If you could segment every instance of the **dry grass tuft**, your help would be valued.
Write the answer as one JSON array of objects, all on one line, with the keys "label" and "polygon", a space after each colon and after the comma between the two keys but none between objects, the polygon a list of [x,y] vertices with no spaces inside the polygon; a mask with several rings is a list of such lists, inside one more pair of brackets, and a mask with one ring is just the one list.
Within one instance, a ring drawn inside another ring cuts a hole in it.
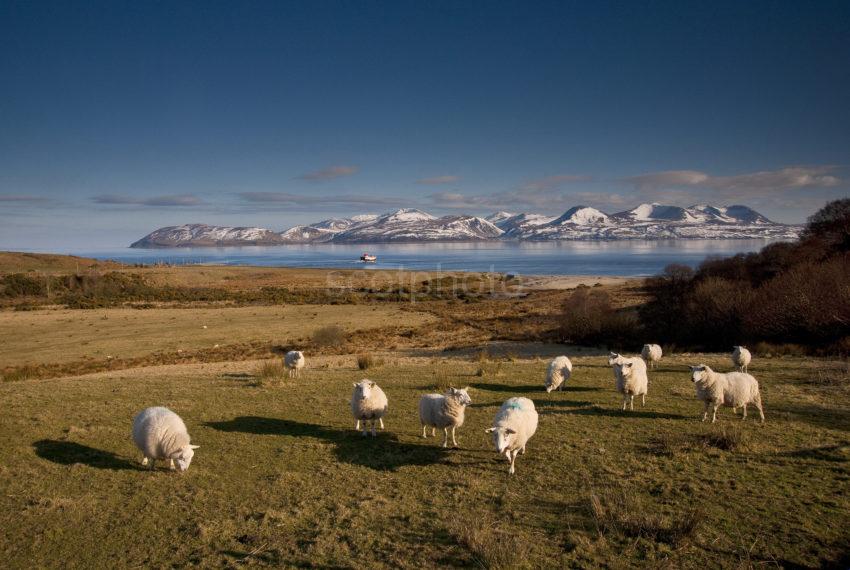
[{"label": "dry grass tuft", "polygon": [[285,376],[286,371],[284,365],[280,360],[275,359],[264,362],[260,365],[258,367],[255,373],[256,377],[262,382],[266,382],[281,379]]},{"label": "dry grass tuft", "polygon": [[742,451],[747,449],[748,445],[748,435],[740,427],[726,424],[719,425],[715,430],[712,425],[708,432],[696,436],[697,440],[704,447],[710,447],[726,451]]},{"label": "dry grass tuft", "polygon": [[29,365],[22,366],[5,370],[2,375],[2,380],[8,382],[23,381],[39,377],[38,376],[38,370],[35,366]]},{"label": "dry grass tuft", "polygon": [[377,358],[370,354],[358,354],[357,357],[357,363],[358,369],[362,370],[366,370],[372,368],[378,367],[384,365],[384,360],[381,358]]},{"label": "dry grass tuft", "polygon": [[601,537],[613,534],[632,539],[643,538],[677,547],[693,539],[705,518],[704,513],[698,508],[687,508],[674,515],[666,515],[648,508],[635,496],[622,489],[609,489],[599,492],[591,492],[589,499],[589,509],[598,533]]},{"label": "dry grass tuft", "polygon": [[501,528],[496,522],[486,517],[472,520],[457,521],[448,529],[449,533],[457,542],[461,546],[467,550],[471,556],[473,563],[476,567],[495,570],[500,569],[513,569],[530,567],[528,561],[530,550],[528,541],[512,532]]},{"label": "dry grass tuft", "polygon": [[338,347],[343,345],[346,341],[347,335],[344,329],[337,325],[330,325],[318,329],[313,333],[312,338],[313,342],[316,346],[324,348],[329,347]]}]

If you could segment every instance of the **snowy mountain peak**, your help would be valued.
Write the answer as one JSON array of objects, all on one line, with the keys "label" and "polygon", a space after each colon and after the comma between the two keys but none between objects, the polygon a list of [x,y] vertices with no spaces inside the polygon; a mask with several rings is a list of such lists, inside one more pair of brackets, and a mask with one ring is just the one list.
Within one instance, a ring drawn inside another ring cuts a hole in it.
[{"label": "snowy mountain peak", "polygon": [[629,219],[633,221],[689,221],[689,216],[687,212],[684,208],[656,203],[643,203],[633,209],[615,214],[612,217],[620,219]]},{"label": "snowy mountain peak", "polygon": [[501,222],[511,218],[519,214],[504,211],[500,211],[489,215],[484,219],[486,220],[496,225],[497,225]]},{"label": "snowy mountain peak", "polygon": [[604,213],[594,208],[585,206],[577,206],[570,209],[557,219],[551,222],[551,225],[573,224],[578,225],[600,225],[608,223],[608,216]]},{"label": "snowy mountain peak", "polygon": [[411,222],[436,219],[435,216],[414,208],[403,208],[394,212],[381,215],[378,219],[379,222],[387,222],[391,223],[398,222]]}]

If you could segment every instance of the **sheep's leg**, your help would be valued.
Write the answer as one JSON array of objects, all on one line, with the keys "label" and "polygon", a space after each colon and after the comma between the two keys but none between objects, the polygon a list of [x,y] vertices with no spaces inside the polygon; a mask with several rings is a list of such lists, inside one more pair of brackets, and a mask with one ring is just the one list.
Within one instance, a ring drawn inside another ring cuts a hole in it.
[{"label": "sheep's leg", "polygon": [[376,427],[377,423],[376,420],[372,420],[371,424],[371,435],[374,437],[376,437],[377,433]]},{"label": "sheep's leg", "polygon": [[384,425],[382,419],[383,418],[379,418],[379,425],[381,430],[385,429],[384,428]]},{"label": "sheep's leg", "polygon": [[452,435],[453,448],[458,448],[459,446],[456,440],[456,436],[455,433],[456,427],[452,427],[451,433]]},{"label": "sheep's leg", "polygon": [[449,446],[447,445],[448,439],[448,428],[446,427],[444,427],[444,441],[442,445],[443,448],[447,448]]},{"label": "sheep's leg", "polygon": [[510,465],[509,474],[512,475],[515,473],[515,460],[517,456],[518,452],[518,450],[514,450],[510,457]]},{"label": "sheep's leg", "polygon": [[707,402],[704,402],[704,414],[702,420],[704,422],[707,420],[709,407],[709,402],[705,401]]},{"label": "sheep's leg", "polygon": [[712,424],[716,422],[716,417],[717,411],[719,406],[716,404],[714,405],[713,406],[712,418],[711,422]]},{"label": "sheep's leg", "polygon": [[359,418],[356,422],[355,430],[358,431],[360,430],[360,422]]},{"label": "sheep's leg", "polygon": [[754,403],[754,405],[758,408],[761,423],[763,424],[765,420],[762,404],[760,396],[759,397]]},{"label": "sheep's leg", "polygon": [[742,408],[743,410],[742,420],[745,420],[747,416],[747,404],[743,404]]},{"label": "sheep's leg", "polygon": [[630,405],[630,410],[633,411],[634,409],[634,395],[630,395],[629,403]]},{"label": "sheep's leg", "polygon": [[642,404],[641,402],[642,407],[645,407],[646,394],[642,394],[641,396],[642,400]]},{"label": "sheep's leg", "polygon": [[169,469],[171,470],[175,470],[176,468],[174,462],[174,460],[170,458],[169,461]]},{"label": "sheep's leg", "polygon": [[526,446],[524,445],[520,450],[521,454],[523,454],[524,455],[526,451]]},{"label": "sheep's leg", "polygon": [[432,428],[431,436],[434,437],[436,437],[435,433],[435,429],[437,428],[433,427]]},{"label": "sheep's leg", "polygon": [[142,467],[143,466],[147,466],[148,464],[149,458],[146,456],[144,456],[141,462]]},{"label": "sheep's leg", "polygon": [[623,403],[622,410],[626,412],[628,400],[628,396],[624,394],[623,399]]},{"label": "sheep's leg", "polygon": [[427,438],[427,429],[426,425],[423,424],[422,427],[422,438]]}]

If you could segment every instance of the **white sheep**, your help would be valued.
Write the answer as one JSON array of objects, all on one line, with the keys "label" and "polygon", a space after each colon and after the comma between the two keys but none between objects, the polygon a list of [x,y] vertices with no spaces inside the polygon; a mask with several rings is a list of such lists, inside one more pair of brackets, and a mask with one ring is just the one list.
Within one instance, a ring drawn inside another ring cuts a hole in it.
[{"label": "white sheep", "polygon": [[472,403],[471,399],[468,394],[468,388],[458,389],[452,387],[443,395],[435,393],[423,395],[419,402],[419,412],[423,438],[427,437],[426,428],[431,427],[433,437],[437,427],[444,429],[444,437],[443,448],[448,447],[448,429],[451,428],[453,447],[459,447],[455,437],[455,430],[463,425],[465,417],[465,408]]},{"label": "white sheep", "polygon": [[628,358],[620,357],[614,365],[616,387],[617,391],[623,395],[623,411],[629,405],[630,410],[634,410],[634,397],[638,395],[641,396],[641,403],[644,407],[648,388],[648,380],[646,366],[645,362],[640,358]]},{"label": "white sheep", "polygon": [[698,399],[704,402],[705,407],[702,421],[706,421],[708,414],[709,407],[712,407],[712,424],[716,421],[717,409],[722,405],[734,408],[743,407],[743,420],[747,415],[747,405],[752,404],[756,406],[759,411],[761,423],[765,421],[758,382],[753,376],[743,372],[717,373],[706,365],[702,364],[698,366],[691,366],[692,377],[696,390],[696,395]]},{"label": "white sheep", "polygon": [[651,368],[654,369],[655,365],[655,362],[660,361],[662,355],[662,351],[661,347],[657,344],[645,344],[642,349],[641,354],[642,359],[649,363]]},{"label": "white sheep", "polygon": [[170,469],[175,470],[175,461],[180,472],[186,471],[191,463],[195,451],[199,446],[190,444],[190,437],[183,421],[177,414],[164,407],[148,407],[136,415],[133,422],[133,441],[143,454],[142,465],[154,469],[156,460],[163,459],[168,459]]},{"label": "white sheep", "polygon": [[731,358],[733,364],[737,367],[740,372],[747,373],[748,364],[751,362],[751,355],[750,351],[742,346],[735,346],[732,353]]},{"label": "white sheep", "polygon": [[304,356],[302,352],[293,350],[286,353],[284,360],[284,366],[290,378],[295,377],[297,378],[300,374],[300,370],[304,368],[306,363]]},{"label": "white sheep", "polygon": [[361,382],[353,384],[354,388],[351,403],[352,412],[356,422],[355,430],[360,430],[360,424],[363,420],[362,436],[366,436],[368,431],[367,424],[371,421],[371,435],[376,437],[376,423],[380,424],[380,429],[384,429],[382,418],[388,410],[388,401],[384,391],[373,381],[364,378]]},{"label": "white sheep", "polygon": [[550,362],[548,367],[545,382],[545,387],[547,394],[554,390],[563,390],[564,385],[571,376],[572,364],[568,357],[564,356],[558,356]]},{"label": "white sheep", "polygon": [[492,433],[495,447],[499,454],[504,453],[510,462],[509,474],[515,474],[515,460],[519,452],[525,453],[527,442],[536,432],[538,421],[538,416],[534,404],[530,399],[522,397],[514,397],[505,401],[495,416],[493,427],[486,429],[485,433]]}]

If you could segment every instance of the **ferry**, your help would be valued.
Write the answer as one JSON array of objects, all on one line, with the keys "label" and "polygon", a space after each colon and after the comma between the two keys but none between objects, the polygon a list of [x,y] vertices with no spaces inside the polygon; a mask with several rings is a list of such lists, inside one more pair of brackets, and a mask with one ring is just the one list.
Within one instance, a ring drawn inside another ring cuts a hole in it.
[{"label": "ferry", "polygon": [[360,256],[360,260],[361,262],[370,263],[374,263],[377,261],[377,257],[368,253],[364,253]]}]

